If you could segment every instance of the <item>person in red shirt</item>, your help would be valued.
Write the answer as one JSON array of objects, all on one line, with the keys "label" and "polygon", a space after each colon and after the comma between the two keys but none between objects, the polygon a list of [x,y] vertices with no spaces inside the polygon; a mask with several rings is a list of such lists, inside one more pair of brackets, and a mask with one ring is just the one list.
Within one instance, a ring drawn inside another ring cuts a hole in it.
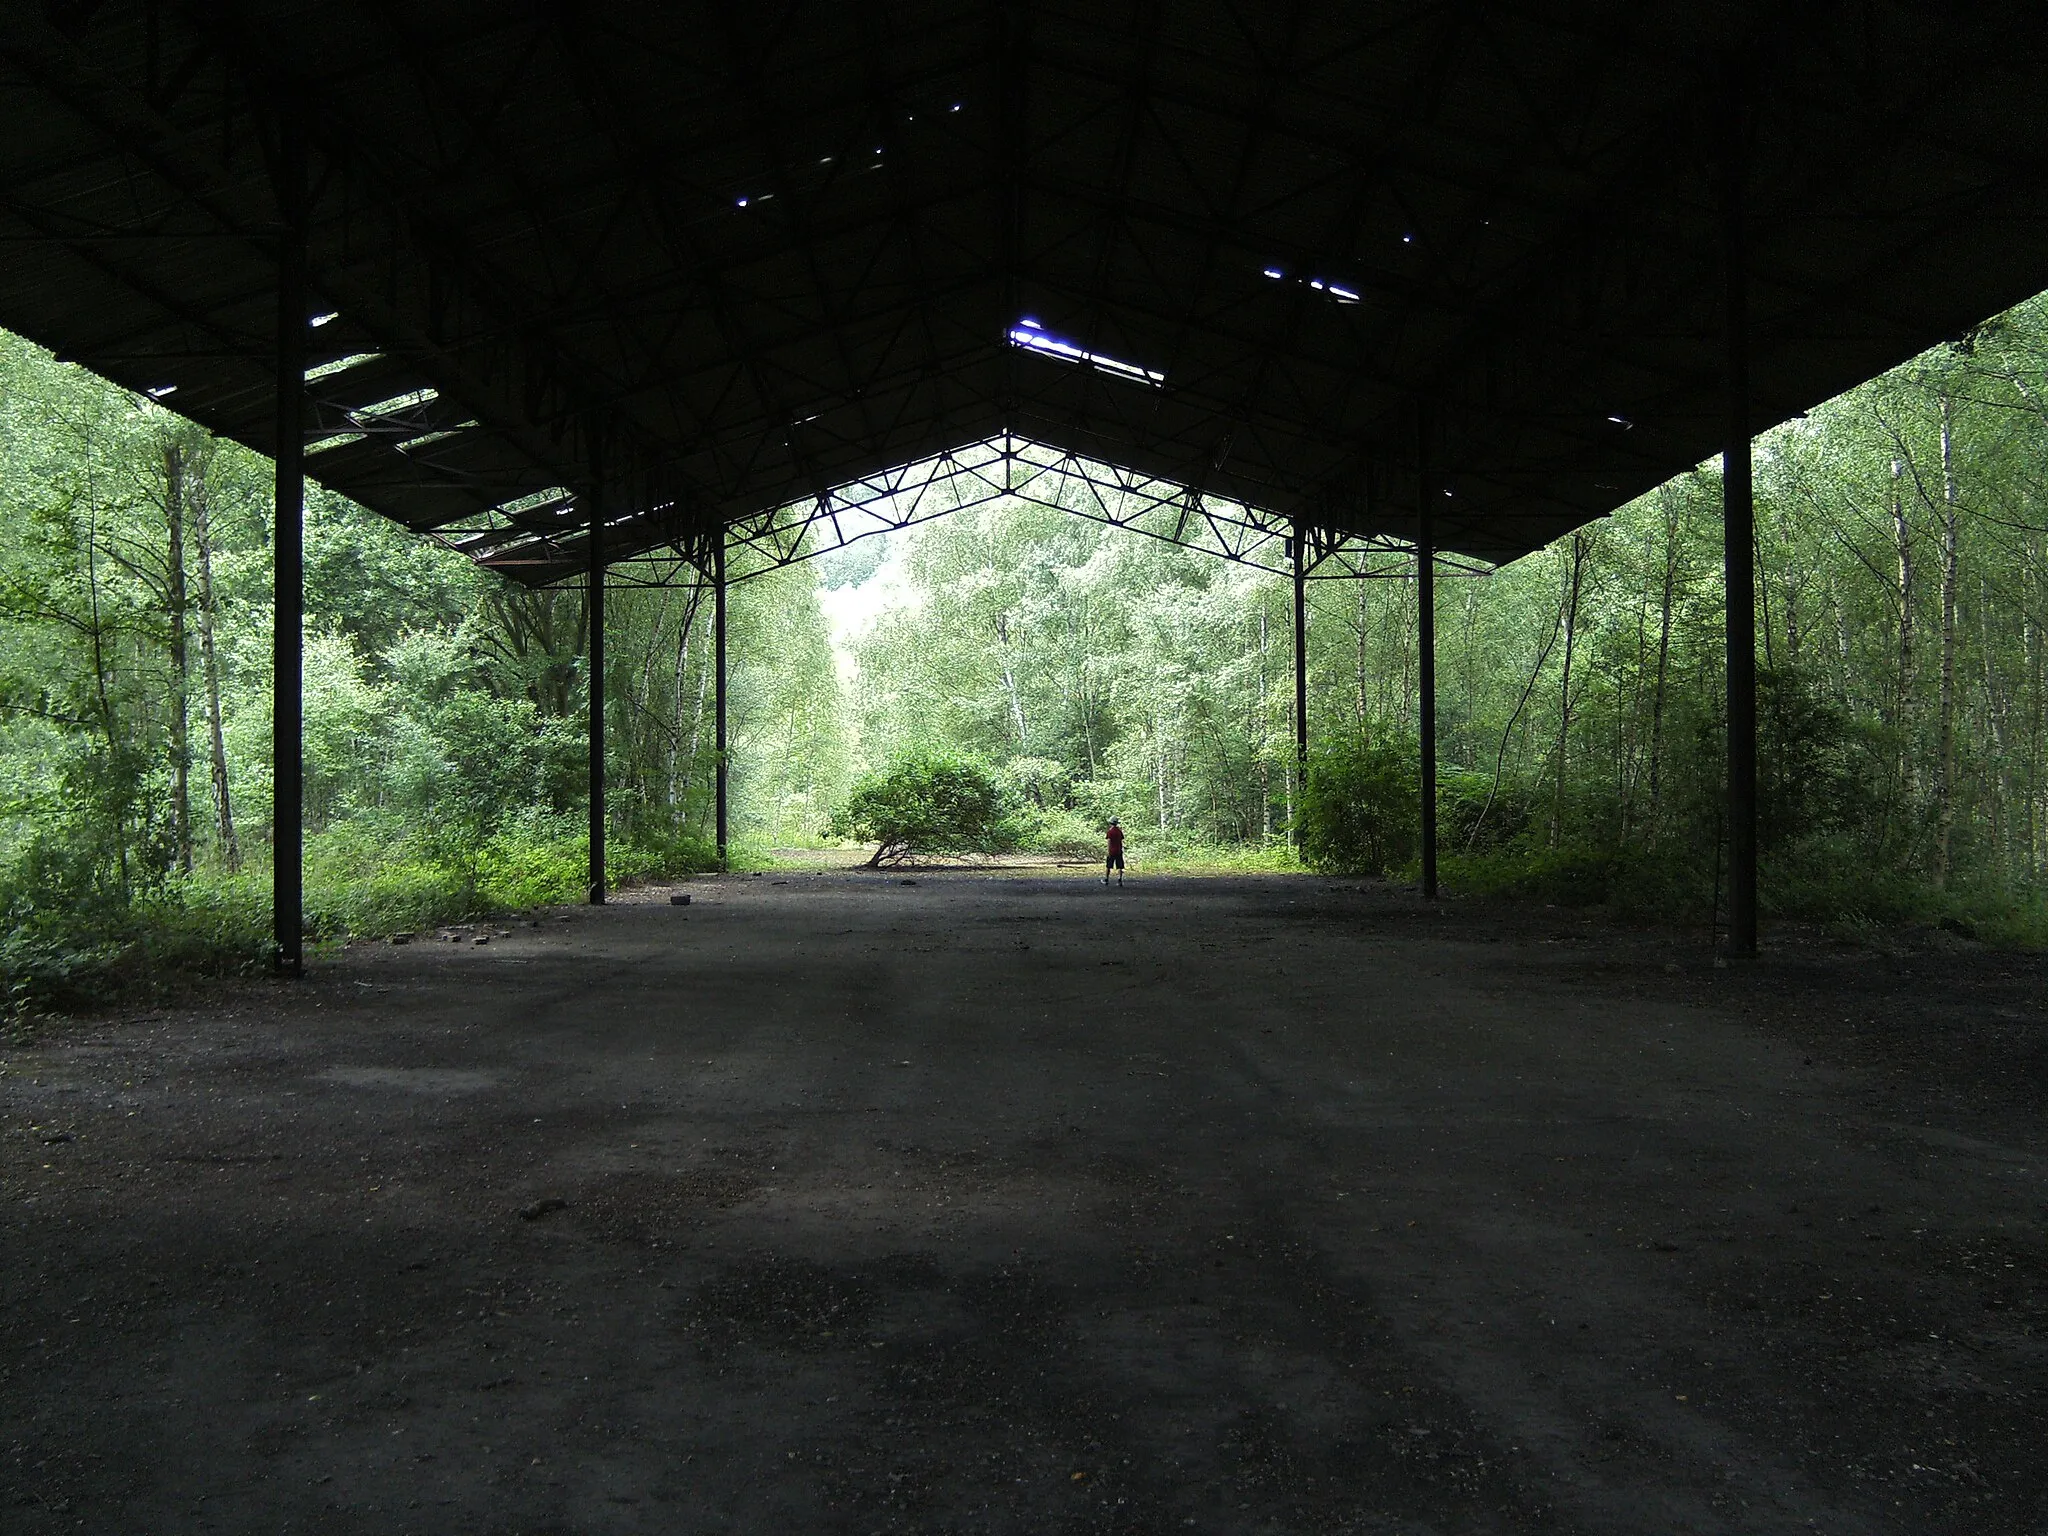
[{"label": "person in red shirt", "polygon": [[1118,820],[1112,816],[1106,828],[1107,850],[1104,880],[1105,885],[1110,884],[1110,872],[1115,871],[1116,882],[1119,886],[1123,883],[1124,861],[1123,850],[1124,836]]}]

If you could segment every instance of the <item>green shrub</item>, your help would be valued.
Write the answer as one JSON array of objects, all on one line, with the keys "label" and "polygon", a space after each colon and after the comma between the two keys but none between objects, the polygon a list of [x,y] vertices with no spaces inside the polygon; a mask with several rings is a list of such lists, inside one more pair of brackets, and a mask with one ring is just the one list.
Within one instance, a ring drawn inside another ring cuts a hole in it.
[{"label": "green shrub", "polygon": [[885,773],[864,775],[826,830],[829,836],[877,844],[868,866],[879,867],[923,855],[1010,852],[1018,847],[1024,833],[996,776],[976,761],[940,750],[920,749],[903,754]]},{"label": "green shrub", "polygon": [[0,876],[8,916],[0,937],[0,994],[11,1019],[37,1013],[78,1011],[157,996],[181,976],[239,974],[267,966],[271,954],[269,885],[267,879],[198,877],[162,883],[124,900],[115,893],[69,900],[56,890],[24,883],[19,865]]},{"label": "green shrub", "polygon": [[1531,824],[1532,812],[1527,796],[1517,784],[1504,780],[1496,785],[1492,775],[1452,769],[1440,771],[1438,783],[1439,843],[1444,852],[1476,853],[1504,849],[1522,835]]},{"label": "green shrub", "polygon": [[[583,817],[574,814],[534,812],[503,822],[477,842],[440,836],[427,843],[408,838],[395,823],[360,816],[309,839],[306,902],[308,932],[321,939],[406,932],[493,914],[585,901],[588,893],[588,841]],[[699,838],[643,834],[616,839],[607,846],[607,878],[613,887],[716,868],[715,848]]]},{"label": "green shrub", "polygon": [[1525,841],[1472,854],[1446,853],[1440,858],[1440,873],[1447,886],[1463,894],[1507,896],[1566,906],[1585,906],[1606,903],[1629,872],[1629,861],[1617,851],[1570,843],[1554,848]]},{"label": "green shrub", "polygon": [[109,939],[53,924],[35,922],[18,924],[0,935],[0,984],[4,984],[9,1017],[48,1010],[64,1011],[88,1007],[109,1000],[113,994],[112,976],[127,946]]},{"label": "green shrub", "polygon": [[270,965],[273,953],[271,881],[266,870],[259,875],[203,873],[149,893],[135,904],[135,940],[145,971],[216,975],[253,973]]},{"label": "green shrub", "polygon": [[1022,845],[1031,851],[1071,859],[1101,860],[1105,852],[1104,830],[1076,811],[1060,809],[1039,812],[1032,816]]},{"label": "green shrub", "polygon": [[[665,880],[718,869],[717,847],[712,840],[677,831],[664,833],[645,828],[613,843],[607,850],[607,874],[614,887],[641,882]],[[587,842],[581,836],[575,841],[578,889],[582,891],[587,867]]]},{"label": "green shrub", "polygon": [[1300,812],[1299,837],[1301,858],[1311,869],[1325,874],[1380,875],[1400,868],[1415,858],[1419,840],[1419,774],[1417,750],[1412,742],[1370,743],[1359,741],[1324,750],[1311,760]]},{"label": "green shrub", "polygon": [[473,872],[449,867],[404,844],[392,844],[379,851],[355,843],[342,852],[332,849],[324,836],[308,840],[304,908],[306,934],[319,940],[409,932],[477,914],[479,906]]}]

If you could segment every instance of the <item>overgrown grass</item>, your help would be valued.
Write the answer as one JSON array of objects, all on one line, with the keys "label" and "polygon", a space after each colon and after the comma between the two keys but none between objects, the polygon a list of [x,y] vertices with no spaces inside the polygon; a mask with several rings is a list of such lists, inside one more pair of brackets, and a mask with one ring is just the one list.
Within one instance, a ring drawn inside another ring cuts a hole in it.
[{"label": "overgrown grass", "polygon": [[[1276,837],[1250,843],[1219,843],[1179,830],[1160,831],[1155,827],[1134,824],[1127,828],[1127,858],[1133,872],[1141,868],[1160,873],[1276,873],[1300,871],[1302,864],[1284,838]],[[1035,825],[1024,845],[1026,851],[1087,863],[1101,864],[1107,854],[1103,828],[1071,810],[1032,812]]]},{"label": "overgrown grass", "polygon": [[[1943,890],[1912,873],[1876,868],[1838,840],[1816,838],[1763,859],[1759,874],[1759,904],[1764,917],[1830,923],[1863,938],[1911,927],[1935,927],[2004,949],[2048,950],[2048,896],[2033,892],[1967,887]],[[1439,867],[1446,886],[1457,892],[1583,907],[1598,906],[1621,915],[1705,918],[1726,905],[1721,873],[1694,851],[1645,848],[1602,848],[1567,842],[1554,848],[1533,840],[1521,840],[1478,854],[1445,854]]]},{"label": "overgrown grass", "polygon": [[77,1011],[133,999],[155,999],[180,978],[237,974],[266,965],[271,952],[268,879],[246,875],[223,879],[198,878],[171,882],[125,900],[111,893],[40,904],[17,888],[9,894],[7,930],[0,932],[0,983],[4,983],[6,1013],[11,1025],[37,1013]]},{"label": "overgrown grass", "polygon": [[[193,977],[255,973],[267,967],[272,954],[271,869],[256,861],[235,874],[213,869],[127,893],[64,881],[30,859],[0,873],[6,927],[0,931],[0,980],[7,1016],[16,1023],[37,1013],[77,1011],[159,997]],[[396,827],[351,822],[308,839],[305,892],[306,933],[316,944],[391,934],[585,899],[588,843],[571,818],[550,816],[507,825],[472,847],[424,839]],[[615,887],[714,868],[715,850],[698,840],[621,837],[608,846],[608,872]]]},{"label": "overgrown grass", "polygon": [[[579,817],[534,817],[506,825],[475,846],[453,847],[380,834],[378,828],[349,824],[309,839],[307,858],[307,932],[317,938],[383,935],[586,899],[588,842]],[[700,839],[627,836],[614,836],[607,844],[606,872],[612,889],[715,868],[715,849]]]},{"label": "overgrown grass", "polygon": [[[125,897],[32,856],[0,872],[0,995],[11,1030],[38,1013],[73,1011],[160,998],[192,978],[260,972],[271,956],[271,871],[264,865],[167,881]],[[306,893],[307,933],[317,943],[387,935],[585,899],[586,847],[579,823],[570,817],[523,819],[468,847],[422,840],[395,826],[343,825],[308,840]],[[1871,940],[1902,927],[1934,927],[2002,948],[2048,950],[2048,898],[2041,893],[1972,888],[1941,891],[1908,876],[1883,877],[1837,849],[1817,843],[1765,864],[1761,896],[1767,916],[1829,922]],[[1569,844],[1555,848],[1519,839],[1480,853],[1446,853],[1441,874],[1451,890],[1645,915],[1705,917],[1713,901],[1713,869],[1682,859]],[[1131,833],[1132,875],[1297,873],[1304,865],[1282,839],[1225,846],[1141,828]],[[715,851],[701,840],[624,837],[612,843],[607,864],[615,887],[715,868]],[[1095,864],[1103,853],[1099,831],[1072,826],[1037,851]],[[774,851],[746,842],[730,850],[735,870],[775,868]]]},{"label": "overgrown grass", "polygon": [[1170,839],[1164,847],[1152,852],[1134,842],[1127,857],[1133,873],[1182,874],[1225,874],[1298,873],[1304,868],[1294,849],[1277,837],[1261,843],[1217,844],[1187,839]]}]

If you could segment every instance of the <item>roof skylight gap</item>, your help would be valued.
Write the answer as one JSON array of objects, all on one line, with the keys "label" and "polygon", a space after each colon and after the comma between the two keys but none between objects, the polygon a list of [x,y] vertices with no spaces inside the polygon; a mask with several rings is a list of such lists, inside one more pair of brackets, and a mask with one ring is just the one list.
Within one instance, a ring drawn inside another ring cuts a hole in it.
[{"label": "roof skylight gap", "polygon": [[410,452],[437,442],[457,436],[461,432],[477,427],[480,423],[472,419],[439,430],[431,431],[395,444],[395,449],[400,452]]},{"label": "roof skylight gap", "polygon": [[1090,368],[1157,388],[1164,386],[1165,376],[1163,372],[1087,349],[1049,333],[1035,317],[1024,316],[1008,331],[1007,338],[1012,345],[1063,361]]},{"label": "roof skylight gap", "polygon": [[430,403],[439,398],[439,391],[431,387],[424,387],[357,408],[347,413],[354,419],[377,418]]},{"label": "roof skylight gap", "polygon": [[494,510],[509,516],[542,508],[552,502],[570,500],[574,495],[567,487],[552,486],[500,504]]},{"label": "roof skylight gap", "polygon": [[[1294,280],[1340,304],[1353,305],[1363,302],[1361,291],[1323,276],[1304,276]],[[1268,265],[1261,268],[1261,275],[1269,280],[1285,282],[1290,280],[1290,274],[1284,266]]]},{"label": "roof skylight gap", "polygon": [[365,352],[350,355],[307,369],[303,376],[305,382],[311,383],[379,359],[384,355],[377,352]]}]

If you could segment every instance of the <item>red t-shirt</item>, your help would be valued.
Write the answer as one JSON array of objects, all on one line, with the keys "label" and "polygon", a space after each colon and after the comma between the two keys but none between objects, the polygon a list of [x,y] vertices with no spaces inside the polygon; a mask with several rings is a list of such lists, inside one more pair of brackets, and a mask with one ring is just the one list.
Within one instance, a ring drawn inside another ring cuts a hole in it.
[{"label": "red t-shirt", "polygon": [[1113,826],[1107,829],[1108,850],[1111,855],[1121,854],[1124,838],[1121,828]]}]

